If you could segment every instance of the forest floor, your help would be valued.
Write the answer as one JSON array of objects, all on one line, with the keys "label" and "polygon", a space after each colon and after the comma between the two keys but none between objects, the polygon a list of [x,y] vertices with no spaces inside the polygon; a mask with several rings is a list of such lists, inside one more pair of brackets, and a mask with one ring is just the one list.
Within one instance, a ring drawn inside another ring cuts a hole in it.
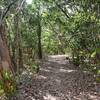
[{"label": "forest floor", "polygon": [[64,55],[57,55],[53,56],[49,56],[48,59],[41,61],[40,68],[40,69],[39,73],[34,76],[33,75],[33,74],[26,70],[22,73],[21,78],[21,80],[18,86],[18,89],[16,93],[12,98],[12,100],[100,100],[100,84],[95,85],[95,79],[94,79],[92,74],[86,71],[83,71],[69,63],[69,62],[70,61],[66,60]]}]

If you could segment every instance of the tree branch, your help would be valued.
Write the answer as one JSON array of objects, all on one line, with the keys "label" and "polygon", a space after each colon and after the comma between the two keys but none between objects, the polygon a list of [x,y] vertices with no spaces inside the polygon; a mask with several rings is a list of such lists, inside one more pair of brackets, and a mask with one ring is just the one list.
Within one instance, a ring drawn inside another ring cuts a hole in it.
[{"label": "tree branch", "polygon": [[[0,24],[1,26],[2,22],[6,16],[12,5],[13,5],[19,0],[15,0],[9,4],[4,10],[1,15],[0,20]],[[18,6],[18,10],[16,14],[19,12],[23,5],[25,1],[26,0],[22,0],[22,1],[19,7]]]},{"label": "tree branch", "polygon": [[0,20],[0,25],[1,25],[3,20],[7,14],[11,7],[16,1],[17,3],[17,0],[15,0],[9,4],[4,10],[1,15]]},{"label": "tree branch", "polygon": [[64,13],[67,18],[70,18],[68,14],[67,15],[66,11],[61,7],[62,6],[56,3],[57,7]]}]

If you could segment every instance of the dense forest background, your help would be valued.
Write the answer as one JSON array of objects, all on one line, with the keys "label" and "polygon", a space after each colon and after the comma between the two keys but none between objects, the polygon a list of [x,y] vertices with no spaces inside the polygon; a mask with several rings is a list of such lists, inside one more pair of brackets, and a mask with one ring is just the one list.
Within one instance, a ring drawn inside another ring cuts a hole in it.
[{"label": "dense forest background", "polygon": [[[30,66],[31,69],[37,71],[39,68],[35,66],[38,66],[39,59],[45,59],[49,55],[66,55],[66,59],[68,60],[76,66],[80,67],[82,70],[86,70],[90,71],[94,73],[94,75],[99,76],[100,74],[100,0],[32,0],[32,3],[30,4],[27,3],[26,0],[0,0],[0,81],[1,87],[0,85],[1,90],[3,89],[7,94],[15,89],[14,88],[14,87],[16,83],[14,77],[18,77],[25,66]],[[96,77],[97,81],[100,81],[100,79]]]}]

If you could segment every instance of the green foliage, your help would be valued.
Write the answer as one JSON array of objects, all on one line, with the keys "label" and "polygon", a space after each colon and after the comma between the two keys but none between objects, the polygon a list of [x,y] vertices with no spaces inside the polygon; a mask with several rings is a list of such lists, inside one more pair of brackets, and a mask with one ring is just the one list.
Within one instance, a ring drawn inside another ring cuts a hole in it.
[{"label": "green foliage", "polygon": [[33,73],[36,73],[38,69],[39,65],[35,63],[31,65],[31,69]]},{"label": "green foliage", "polygon": [[4,93],[3,86],[4,85],[3,80],[0,80],[0,95],[2,95]]},{"label": "green foliage", "polygon": [[[33,0],[32,4],[30,5],[25,4],[23,7],[23,11],[20,13],[21,19],[21,28],[22,34],[21,32],[22,38],[22,48],[26,49],[27,48],[31,49],[32,47],[32,52],[30,53],[34,52],[35,53],[31,55],[38,55],[38,45],[37,47],[38,42],[37,29],[37,25],[40,17],[41,21],[42,31],[42,40],[41,38],[42,44],[43,53],[48,54],[63,54],[67,52],[66,49],[70,49],[71,54],[72,52],[73,60],[74,64],[79,65],[87,64],[87,66],[96,66],[98,65],[96,61],[94,65],[92,59],[99,59],[97,58],[96,57],[98,53],[99,56],[98,50],[100,47],[100,21],[98,9],[98,6],[100,3],[98,0],[92,1],[87,0],[83,1],[77,0],[73,1],[69,1],[66,3],[62,0],[36,0],[38,1]],[[14,34],[13,30],[10,29],[11,33],[12,33],[11,40],[13,41]],[[11,21],[11,17],[10,15],[8,19],[13,27],[14,23]],[[95,67],[90,67],[93,68]]]},{"label": "green foliage", "polygon": [[27,65],[29,65],[28,69],[31,73],[35,74],[38,73],[38,72],[40,68],[39,62],[41,62],[37,60],[32,62],[31,62]]},{"label": "green foliage", "polygon": [[9,71],[3,71],[3,78],[4,79],[0,80],[0,95],[4,94],[5,93],[7,97],[9,97],[14,93],[16,89],[16,85],[14,79],[12,75]]}]

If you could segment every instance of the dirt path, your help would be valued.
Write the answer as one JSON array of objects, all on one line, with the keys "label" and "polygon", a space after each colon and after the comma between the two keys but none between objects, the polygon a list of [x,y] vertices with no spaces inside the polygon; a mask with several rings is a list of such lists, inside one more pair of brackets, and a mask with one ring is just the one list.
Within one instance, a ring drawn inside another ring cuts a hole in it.
[{"label": "dirt path", "polygon": [[89,73],[84,71],[83,72],[78,70],[79,69],[69,63],[65,58],[65,56],[61,56],[57,55],[59,56],[51,56],[45,61],[41,62],[41,68],[39,73],[34,78],[33,75],[26,71],[22,75],[21,81],[18,88],[18,93],[17,91],[16,96],[13,97],[12,100],[100,100],[100,91],[100,87],[95,85],[94,82],[94,78],[93,80],[92,74]]}]

